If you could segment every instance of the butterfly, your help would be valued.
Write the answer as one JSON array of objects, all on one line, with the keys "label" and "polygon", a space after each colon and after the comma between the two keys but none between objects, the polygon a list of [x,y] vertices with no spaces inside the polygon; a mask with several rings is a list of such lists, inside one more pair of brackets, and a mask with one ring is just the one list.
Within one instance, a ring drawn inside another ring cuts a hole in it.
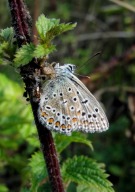
[{"label": "butterfly", "polygon": [[44,73],[48,78],[48,80],[42,83],[41,88],[41,93],[38,112],[38,116],[39,120],[47,129],[68,135],[70,135],[74,131],[80,131],[88,133],[100,132],[104,131],[108,129],[109,125],[107,118],[102,108],[99,103],[96,99],[86,87],[74,74],[76,66],[72,64],[67,64],[60,66],[58,62],[53,68],[50,64],[44,68]]}]

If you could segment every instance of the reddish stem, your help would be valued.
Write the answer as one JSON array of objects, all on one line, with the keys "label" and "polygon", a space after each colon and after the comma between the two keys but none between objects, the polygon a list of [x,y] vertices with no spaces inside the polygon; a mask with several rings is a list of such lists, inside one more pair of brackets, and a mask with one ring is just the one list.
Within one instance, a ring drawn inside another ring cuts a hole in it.
[{"label": "reddish stem", "polygon": [[[64,189],[60,173],[60,169],[57,155],[54,143],[51,132],[44,127],[39,121],[37,114],[38,107],[38,103],[33,101],[33,90],[35,85],[35,81],[34,78],[30,78],[30,75],[27,74],[34,74],[35,70],[36,69],[37,69],[39,65],[38,66],[34,59],[33,61],[28,64],[28,65],[21,67],[21,74],[23,78],[26,88],[26,90],[29,95],[31,105],[37,129],[42,150],[46,164],[52,189],[52,191],[59,192],[64,192]],[[8,0],[9,2],[10,9],[12,18],[12,24],[14,28],[17,40],[19,47],[20,47],[24,44],[28,43],[31,41],[30,34],[30,26],[29,28],[30,20],[30,16],[24,4],[23,0]]]}]

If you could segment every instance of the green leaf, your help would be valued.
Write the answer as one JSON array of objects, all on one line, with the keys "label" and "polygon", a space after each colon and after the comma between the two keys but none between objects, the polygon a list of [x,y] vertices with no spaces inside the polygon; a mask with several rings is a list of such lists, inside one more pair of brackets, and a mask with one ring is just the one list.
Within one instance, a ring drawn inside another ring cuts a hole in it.
[{"label": "green leaf", "polygon": [[45,39],[43,38],[45,37],[47,32],[56,25],[60,24],[59,23],[59,19],[50,19],[46,18],[44,14],[43,14],[40,16],[39,17],[36,23],[36,27],[38,32],[41,39]]},{"label": "green leaf", "polygon": [[3,50],[4,51],[8,48],[9,44],[8,42],[4,41],[4,42],[0,44],[0,54],[3,54]]},{"label": "green leaf", "polygon": [[[38,148],[40,147],[40,143],[37,137],[37,135],[35,136],[31,134],[30,135],[30,136],[26,138],[27,142],[31,145],[35,147],[39,147]],[[35,130],[36,130],[36,129],[35,128]]]},{"label": "green leaf", "polygon": [[17,44],[13,43],[13,41],[15,42],[14,36],[14,32],[12,26],[11,28],[7,28],[3,30],[1,30],[0,37],[0,64],[12,64],[12,61],[14,57],[15,52],[17,48]]},{"label": "green leaf", "polygon": [[77,192],[99,192],[98,188],[97,191],[94,186],[78,185],[77,188]]},{"label": "green leaf", "polygon": [[[6,149],[10,150],[14,150],[18,149],[18,145],[23,142],[25,138],[33,133],[32,131],[36,129],[35,128],[33,124],[33,117],[30,106],[26,104],[26,102],[22,97],[23,92],[23,88],[17,83],[14,81],[12,81],[5,76],[4,74],[0,74],[0,80],[1,84],[0,89],[0,104],[1,102],[0,110],[1,122],[0,120],[1,134],[2,138],[0,140],[0,148],[2,148],[4,152]],[[6,159],[6,161],[8,160],[10,159]],[[27,132],[27,133],[24,132],[28,131]]]},{"label": "green leaf", "polygon": [[63,164],[62,169],[62,173],[63,177],[66,182],[75,182],[79,184],[79,185],[81,184],[87,186],[89,186],[94,189],[95,187],[95,191],[100,192],[114,192],[112,185],[107,179],[108,176],[105,172],[103,168],[103,164],[98,164],[100,163],[95,162],[95,160],[89,158],[84,156],[76,156],[71,159],[69,159]]},{"label": "green leaf", "polygon": [[30,160],[29,166],[31,167],[32,175],[32,182],[31,191],[37,191],[38,187],[40,187],[40,183],[44,180],[45,180],[47,181],[43,183],[46,184],[48,184],[48,176],[47,171],[45,165],[44,159],[42,154],[40,152],[36,152],[33,156],[32,154],[32,158]]},{"label": "green leaf", "polygon": [[[45,171],[45,165],[42,153],[41,152],[37,152],[33,154],[30,160],[29,165],[31,168],[33,174],[39,176],[43,171],[44,169]],[[46,174],[47,176],[47,171]]]},{"label": "green leaf", "polygon": [[26,188],[22,188],[20,192],[32,192],[30,190]]},{"label": "green leaf", "polygon": [[54,45],[50,45],[49,47],[45,44],[40,44],[36,46],[33,56],[34,54],[34,57],[39,58],[41,58],[49,54],[55,50],[56,50],[56,49]]},{"label": "green leaf", "polygon": [[75,24],[68,23],[66,24],[62,23],[64,24],[60,24],[56,26],[55,26],[49,30],[46,34],[46,38],[44,40],[45,42],[49,41],[49,42],[55,38],[57,36],[63,33],[64,32],[69,31],[67,30],[71,30],[76,26],[76,22]]},{"label": "green leaf", "polygon": [[3,39],[4,40],[8,42],[12,42],[12,41],[14,37],[14,31],[12,27],[9,27],[11,28],[7,28],[2,30],[1,31],[0,35]]},{"label": "green leaf", "polygon": [[47,18],[42,14],[38,19],[36,23],[37,30],[39,34],[40,40],[47,44],[57,36],[66,31],[71,30],[75,27],[76,27],[76,22],[75,24],[71,24],[71,23],[66,24],[64,23],[60,24],[59,25],[60,21],[59,19],[49,19]]},{"label": "green leaf", "polygon": [[0,184],[0,191],[3,192],[8,192],[9,191],[7,187],[4,185]]},{"label": "green leaf", "polygon": [[23,45],[17,52],[15,56],[14,62],[15,66],[19,66],[18,67],[22,65],[28,64],[33,58],[33,53],[35,49],[35,48],[34,44],[30,43],[30,44]]},{"label": "green leaf", "polygon": [[60,25],[60,29],[61,33],[66,31],[74,29],[77,25],[77,23],[71,24],[73,23],[66,23],[68,24],[63,23],[61,24]]},{"label": "green leaf", "polygon": [[66,135],[62,135],[56,134],[55,137],[55,141],[57,149],[58,152],[60,153],[69,145],[73,142],[80,143],[84,144],[88,146],[92,149],[93,149],[93,148],[91,143],[92,142],[87,139],[85,134],[77,132],[74,132],[70,137],[64,136]]}]

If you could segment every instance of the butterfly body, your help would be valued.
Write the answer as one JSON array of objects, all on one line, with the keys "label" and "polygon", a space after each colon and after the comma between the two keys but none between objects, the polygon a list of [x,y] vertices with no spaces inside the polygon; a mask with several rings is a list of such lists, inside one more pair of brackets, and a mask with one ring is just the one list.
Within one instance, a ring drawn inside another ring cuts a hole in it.
[{"label": "butterfly body", "polygon": [[[50,130],[56,131],[63,134],[70,135],[74,131],[91,132],[89,133],[97,132],[101,132],[107,130],[109,126],[108,121],[104,112],[99,103],[82,82],[73,74],[75,70],[75,65],[70,64],[66,64],[60,67],[58,63],[56,65],[50,72],[50,79],[43,83],[41,87],[42,91],[40,99],[38,115],[40,120],[43,125]],[[46,71],[48,71],[48,66],[44,72],[48,75]]]}]

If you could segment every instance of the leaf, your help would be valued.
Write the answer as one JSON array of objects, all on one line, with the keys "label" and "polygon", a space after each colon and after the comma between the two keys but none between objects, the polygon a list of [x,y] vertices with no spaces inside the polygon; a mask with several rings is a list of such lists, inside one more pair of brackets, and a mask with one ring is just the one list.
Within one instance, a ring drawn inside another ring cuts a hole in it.
[{"label": "leaf", "polygon": [[0,184],[0,191],[3,192],[8,192],[9,191],[7,187],[4,185]]},{"label": "leaf", "polygon": [[28,64],[33,58],[33,53],[35,49],[35,48],[34,44],[30,43],[30,44],[23,45],[17,52],[15,56],[14,62],[15,66],[19,66],[18,67],[22,65]]},{"label": "leaf", "polygon": [[64,24],[60,24],[56,26],[55,26],[49,30],[46,34],[45,42],[46,40],[46,42],[49,41],[53,40],[55,37],[63,33],[64,32],[69,31],[67,30],[71,30],[76,26],[76,22],[75,24],[68,23],[66,24],[62,23]]},{"label": "leaf", "polygon": [[61,24],[60,25],[60,29],[61,33],[66,31],[74,29],[77,25],[77,23],[71,24],[73,23],[66,23],[68,24],[63,23]]},{"label": "leaf", "polygon": [[[35,147],[38,147],[39,149],[40,145],[39,140],[36,134],[36,136],[35,136],[31,134],[30,135],[30,136],[26,138],[27,142],[31,145]],[[35,128],[35,130],[36,130],[36,129]]]},{"label": "leaf", "polygon": [[99,192],[98,188],[96,191],[95,187],[91,186],[82,185],[78,185],[77,188],[77,192]]},{"label": "leaf", "polygon": [[7,49],[9,45],[9,43],[5,41],[4,42],[0,44],[0,54],[3,54],[3,51]]},{"label": "leaf", "polygon": [[40,40],[47,44],[57,36],[66,31],[71,30],[76,26],[76,22],[75,24],[71,24],[71,23],[66,24],[64,23],[60,24],[59,25],[60,21],[59,19],[49,19],[47,18],[42,14],[38,19],[36,23],[37,30],[39,34]]},{"label": "leaf", "polygon": [[62,173],[63,177],[66,182],[75,182],[79,184],[79,185],[81,184],[87,186],[89,186],[94,189],[98,192],[114,192],[112,185],[107,179],[108,175],[106,174],[103,168],[103,164],[98,164],[100,163],[95,162],[95,160],[89,158],[84,156],[76,156],[71,159],[69,159],[65,162],[64,163],[62,167]]},{"label": "leaf", "polygon": [[[48,182],[48,176],[47,171],[45,166],[45,162],[44,161],[43,156],[40,152],[36,152],[33,156],[32,154],[32,158],[30,160],[29,166],[31,167],[32,175],[32,182],[31,191],[37,191],[38,187],[40,187],[40,183],[43,182],[43,184],[47,184]],[[45,180],[44,182],[42,181]]]},{"label": "leaf", "polygon": [[[29,166],[31,167],[32,171],[32,173],[38,175],[38,176],[42,173],[45,168],[45,165],[42,153],[38,152],[37,152],[33,154],[31,160],[30,158]],[[46,174],[47,176],[47,171]]]},{"label": "leaf", "polygon": [[2,37],[4,41],[11,42],[12,42],[12,41],[14,37],[14,31],[12,27],[8,28],[1,30],[0,36]]},{"label": "leaf", "polygon": [[30,106],[26,105],[26,101],[22,98],[23,90],[19,84],[14,81],[12,81],[5,76],[4,74],[0,74],[0,80],[1,84],[0,89],[0,101],[1,105],[0,110],[1,119],[0,123],[1,131],[1,135],[2,137],[0,141],[0,147],[4,149],[5,152],[7,148],[9,151],[10,149],[14,150],[18,149],[19,142],[20,143],[24,142],[24,139],[32,134],[33,134],[33,130],[35,130],[35,128],[33,124],[33,117]]},{"label": "leaf", "polygon": [[3,30],[1,30],[0,37],[0,64],[12,64],[12,61],[14,57],[15,52],[17,48],[17,44],[15,44],[14,32],[12,26],[11,28],[7,28]]},{"label": "leaf", "polygon": [[55,135],[55,141],[57,149],[58,152],[60,153],[69,145],[73,142],[80,143],[84,144],[88,146],[92,149],[93,149],[93,147],[90,141],[87,139],[85,134],[77,132],[75,132],[69,137],[68,137],[64,135],[58,135],[60,134]]},{"label": "leaf", "polygon": [[38,32],[41,39],[45,39],[43,38],[45,37],[47,32],[53,27],[54,27],[54,26],[59,24],[59,19],[50,19],[46,18],[44,14],[43,14],[40,16],[39,17],[36,23],[36,27]]},{"label": "leaf", "polygon": [[37,58],[41,58],[49,54],[55,50],[56,50],[55,46],[54,45],[50,45],[48,48],[46,44],[40,44],[38,45],[37,45],[35,50],[33,56]]},{"label": "leaf", "polygon": [[30,190],[26,188],[22,188],[20,192],[32,192]]}]

